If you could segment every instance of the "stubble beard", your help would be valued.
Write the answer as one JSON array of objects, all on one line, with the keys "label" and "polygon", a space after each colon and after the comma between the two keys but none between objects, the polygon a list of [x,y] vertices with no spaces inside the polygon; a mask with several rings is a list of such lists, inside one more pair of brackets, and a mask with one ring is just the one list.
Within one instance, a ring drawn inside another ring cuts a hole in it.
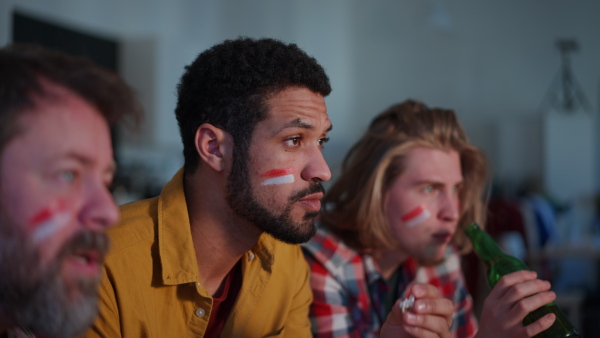
[{"label": "stubble beard", "polygon": [[26,239],[24,235],[7,223],[5,218],[0,216],[0,277],[0,312],[10,315],[10,320],[17,326],[27,329],[41,336],[56,337],[72,337],[82,334],[92,323],[98,313],[97,300],[97,290],[100,277],[80,279],[68,285],[61,275],[61,269],[64,259],[75,250],[89,248],[94,248],[98,250],[104,255],[108,248],[108,239],[106,235],[92,232],[83,232],[73,237],[63,248],[56,258],[45,267],[40,267],[40,255],[38,250]]},{"label": "stubble beard", "polygon": [[316,234],[316,226],[314,221],[319,212],[306,212],[301,221],[295,221],[291,215],[294,204],[298,202],[301,198],[313,193],[320,192],[324,192],[324,188],[320,182],[312,183],[309,187],[293,193],[288,199],[287,203],[280,214],[277,215],[267,209],[258,201],[250,183],[247,151],[240,150],[234,154],[232,169],[227,181],[226,192],[226,198],[229,205],[234,212],[239,216],[247,220],[263,232],[267,233],[279,240],[291,244],[298,244],[306,242]]}]

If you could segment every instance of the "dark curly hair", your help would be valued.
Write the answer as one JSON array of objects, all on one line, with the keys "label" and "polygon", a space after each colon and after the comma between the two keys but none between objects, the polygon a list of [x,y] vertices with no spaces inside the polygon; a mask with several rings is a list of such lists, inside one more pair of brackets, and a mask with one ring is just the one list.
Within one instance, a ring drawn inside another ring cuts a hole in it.
[{"label": "dark curly hair", "polygon": [[195,171],[199,164],[199,158],[194,145],[195,133],[201,124],[209,123],[231,134],[235,143],[234,157],[246,153],[252,133],[257,123],[267,118],[267,108],[264,101],[269,97],[291,86],[303,87],[326,97],[331,91],[329,80],[324,70],[313,57],[309,56],[295,44],[286,44],[273,38],[255,39],[241,37],[234,40],[227,40],[201,53],[192,64],[188,65],[178,85],[178,100],[175,112],[182,139],[186,174]]},{"label": "dark curly hair", "polygon": [[49,81],[65,88],[79,96],[98,110],[110,125],[122,120],[125,116],[132,117],[134,123],[138,123],[142,117],[143,110],[133,91],[116,73],[97,66],[90,60],[65,54],[61,52],[49,50],[39,46],[24,44],[14,44],[0,49],[0,152],[12,137],[18,134],[17,119],[24,111],[35,107],[36,98],[43,97],[49,94],[42,80]]}]

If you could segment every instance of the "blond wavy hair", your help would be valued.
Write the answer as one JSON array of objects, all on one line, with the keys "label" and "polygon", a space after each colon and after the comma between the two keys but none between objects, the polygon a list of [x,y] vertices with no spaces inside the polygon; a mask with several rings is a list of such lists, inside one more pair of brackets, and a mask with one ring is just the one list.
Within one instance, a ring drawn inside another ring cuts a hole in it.
[{"label": "blond wavy hair", "polygon": [[484,153],[470,143],[453,110],[435,108],[430,109],[422,103],[414,100],[408,100],[392,106],[374,118],[365,134],[350,150],[343,161],[341,176],[328,191],[323,200],[324,207],[321,216],[322,224],[343,240],[346,245],[360,252],[369,252],[383,248],[394,249],[398,246],[383,212],[383,198],[395,179],[404,172],[405,157],[410,150],[419,146],[443,150],[454,150],[459,153],[463,179],[463,187],[459,192],[460,212],[458,227],[452,241],[463,253],[470,251],[471,246],[462,229],[469,223],[475,221],[483,227],[485,222],[486,196],[485,197],[488,169]]}]

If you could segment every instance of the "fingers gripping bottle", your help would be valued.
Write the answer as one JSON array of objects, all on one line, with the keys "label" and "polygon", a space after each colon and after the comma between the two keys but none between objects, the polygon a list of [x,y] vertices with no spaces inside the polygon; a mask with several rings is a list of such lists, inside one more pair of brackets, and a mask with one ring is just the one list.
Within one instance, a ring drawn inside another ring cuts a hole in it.
[{"label": "fingers gripping bottle", "polygon": [[[514,257],[505,254],[490,236],[475,223],[471,223],[464,230],[471,241],[475,252],[480,259],[484,262],[487,272],[487,280],[490,288],[493,288],[502,276],[516,271],[525,270],[530,270],[522,261]],[[523,326],[531,324],[548,313],[555,313],[556,319],[551,327],[535,336],[537,338],[559,338],[570,337],[572,338],[581,337],[577,330],[567,319],[554,302],[551,302],[529,313],[523,320]]]}]

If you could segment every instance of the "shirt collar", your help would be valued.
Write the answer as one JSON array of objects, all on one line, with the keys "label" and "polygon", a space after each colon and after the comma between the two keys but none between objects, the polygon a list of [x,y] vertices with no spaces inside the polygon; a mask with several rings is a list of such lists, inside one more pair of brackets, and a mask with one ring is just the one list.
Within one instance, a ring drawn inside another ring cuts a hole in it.
[{"label": "shirt collar", "polygon": [[158,237],[159,257],[162,269],[162,281],[164,285],[173,285],[194,282],[199,280],[199,276],[196,257],[191,232],[188,210],[185,197],[183,183],[183,167],[174,176],[164,187],[159,197],[158,206]]},{"label": "shirt collar", "polygon": [[255,260],[257,257],[260,261],[263,269],[271,273],[271,266],[273,265],[275,257],[274,256],[274,244],[276,240],[269,235],[265,233],[263,233],[251,251],[256,255]]},{"label": "shirt collar", "polygon": [[[184,171],[182,167],[164,187],[159,198],[158,207],[158,236],[159,256],[162,268],[162,281],[164,285],[174,285],[195,282],[199,280],[198,264],[192,238],[188,210],[184,192]],[[259,259],[263,269],[270,272],[274,261],[273,248],[274,239],[269,234],[262,234],[250,253],[245,254],[246,260]]]},{"label": "shirt collar", "polygon": [[302,244],[303,248],[311,253],[318,261],[323,262],[327,268],[332,271],[337,271],[343,268],[347,263],[352,261],[355,257],[359,256],[358,252],[345,245],[343,241],[324,227],[319,226],[316,233],[309,242]]}]

